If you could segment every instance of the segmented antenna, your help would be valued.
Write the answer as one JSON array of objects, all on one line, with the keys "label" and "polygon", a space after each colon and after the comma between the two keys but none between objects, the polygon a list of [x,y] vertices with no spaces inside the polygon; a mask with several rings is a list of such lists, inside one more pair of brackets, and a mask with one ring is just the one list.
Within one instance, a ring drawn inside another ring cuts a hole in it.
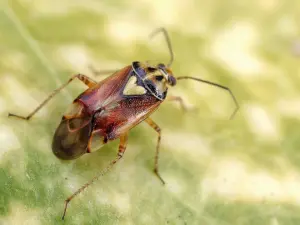
[{"label": "segmented antenna", "polygon": [[172,64],[174,60],[174,55],[171,43],[167,30],[165,28],[161,27],[162,28],[159,28],[153,31],[149,36],[151,38],[152,38],[158,34],[158,33],[162,32],[164,36],[168,46],[170,57],[170,61],[167,65],[167,67],[170,67]]},{"label": "segmented antenna", "polygon": [[201,82],[214,86],[216,86],[217,87],[225,90],[228,91],[232,98],[236,106],[235,110],[233,112],[230,117],[230,119],[233,119],[239,108],[239,105],[235,97],[230,89],[230,88],[227,87],[210,81],[205,80],[198,78],[187,76],[183,76],[179,77],[176,77],[177,80],[186,79],[190,79]]}]

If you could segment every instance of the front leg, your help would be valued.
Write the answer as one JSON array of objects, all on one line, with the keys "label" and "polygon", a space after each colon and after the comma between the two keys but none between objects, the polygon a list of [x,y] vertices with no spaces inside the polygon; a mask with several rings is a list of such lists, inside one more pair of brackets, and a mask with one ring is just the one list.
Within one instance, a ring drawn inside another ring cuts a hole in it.
[{"label": "front leg", "polygon": [[179,103],[180,107],[183,112],[197,111],[197,108],[192,107],[188,107],[186,103],[182,98],[183,97],[177,96],[168,96],[166,100],[169,101],[175,101]]},{"label": "front leg", "polygon": [[99,70],[95,69],[92,65],[89,65],[88,67],[95,76],[101,76],[111,74],[113,74],[119,70]]}]

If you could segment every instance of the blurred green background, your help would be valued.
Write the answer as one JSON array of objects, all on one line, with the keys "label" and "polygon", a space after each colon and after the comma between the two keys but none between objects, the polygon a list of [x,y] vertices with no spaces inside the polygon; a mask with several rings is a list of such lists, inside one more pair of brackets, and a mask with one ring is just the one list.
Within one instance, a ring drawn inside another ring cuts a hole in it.
[{"label": "blurred green background", "polygon": [[[31,224],[132,224],[273,225],[300,224],[300,89],[300,71],[297,44],[300,34],[300,1],[267,0],[239,1],[234,0],[222,1],[155,1],[145,0],[139,1],[53,0],[1,0],[0,5],[0,115],[0,224]],[[147,125],[143,123],[131,131],[128,147],[123,159],[115,168],[72,201],[65,222],[61,221],[64,199],[104,168],[117,154],[118,141],[110,143],[100,150],[69,162],[62,162],[52,154],[51,145],[53,133],[67,107],[85,88],[80,82],[76,81],[54,99],[29,122],[7,118],[7,113],[12,112],[26,115],[45,99],[50,92],[69,79],[74,74],[81,72],[93,78],[89,65],[101,70],[121,68],[136,60],[142,61],[167,62],[169,58],[165,42],[161,36],[149,41],[148,36],[151,31],[162,26],[169,31],[175,54],[173,73],[178,76],[195,76],[231,87],[242,107],[233,121],[228,119],[234,107],[229,95],[222,90],[191,81],[182,81],[175,87],[169,90],[169,94],[182,96],[189,106],[199,109],[195,112],[183,113],[177,104],[165,103],[152,117],[162,128],[162,143],[159,165],[161,174],[167,183],[164,187],[152,172],[157,134]]]}]

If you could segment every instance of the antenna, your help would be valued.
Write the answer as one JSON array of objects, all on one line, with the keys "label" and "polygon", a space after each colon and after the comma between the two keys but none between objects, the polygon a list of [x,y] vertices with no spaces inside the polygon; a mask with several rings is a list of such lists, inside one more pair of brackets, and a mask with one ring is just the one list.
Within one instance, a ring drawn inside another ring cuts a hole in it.
[{"label": "antenna", "polygon": [[170,67],[172,64],[174,60],[174,54],[172,48],[171,42],[167,31],[165,28],[161,27],[162,28],[159,28],[153,31],[149,36],[151,38],[152,38],[158,34],[158,33],[162,32],[167,43],[169,51],[170,57],[170,61],[167,65],[167,67]]},{"label": "antenna", "polygon": [[205,80],[198,78],[187,76],[183,76],[175,78],[178,80],[185,79],[190,79],[201,82],[214,86],[216,86],[217,87],[225,90],[228,91],[232,98],[236,106],[235,110],[233,112],[230,117],[230,119],[233,119],[235,115],[239,108],[239,105],[235,97],[230,89],[230,88],[227,87],[216,83]]}]

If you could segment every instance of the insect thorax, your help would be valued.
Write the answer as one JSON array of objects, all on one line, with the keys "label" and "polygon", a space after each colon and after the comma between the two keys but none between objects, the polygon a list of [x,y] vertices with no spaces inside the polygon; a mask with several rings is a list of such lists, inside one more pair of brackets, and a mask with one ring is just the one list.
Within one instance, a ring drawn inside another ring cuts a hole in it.
[{"label": "insect thorax", "polygon": [[133,62],[132,67],[131,75],[124,89],[123,94],[126,95],[141,95],[150,94],[160,100],[164,100],[166,97],[168,88],[167,85],[166,74],[163,73],[162,69],[156,66],[152,66],[147,63]]}]

